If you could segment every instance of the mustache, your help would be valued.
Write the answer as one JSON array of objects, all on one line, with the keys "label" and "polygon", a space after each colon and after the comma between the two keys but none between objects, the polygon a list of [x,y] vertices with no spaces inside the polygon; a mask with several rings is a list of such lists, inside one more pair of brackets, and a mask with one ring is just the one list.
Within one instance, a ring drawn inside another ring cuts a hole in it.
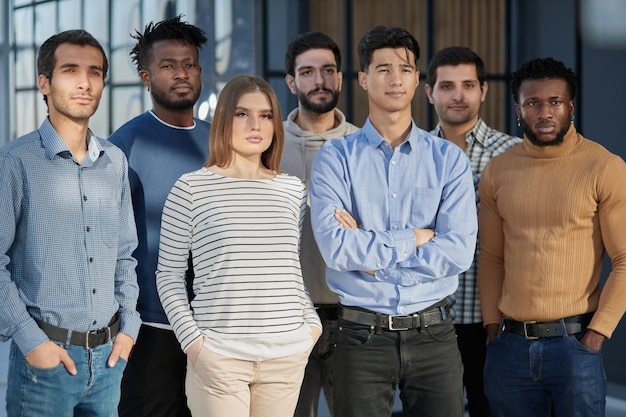
[{"label": "mustache", "polygon": [[319,92],[327,92],[325,93],[333,94],[333,91],[327,88],[321,87],[319,87],[312,90],[307,93],[307,96],[310,96]]}]

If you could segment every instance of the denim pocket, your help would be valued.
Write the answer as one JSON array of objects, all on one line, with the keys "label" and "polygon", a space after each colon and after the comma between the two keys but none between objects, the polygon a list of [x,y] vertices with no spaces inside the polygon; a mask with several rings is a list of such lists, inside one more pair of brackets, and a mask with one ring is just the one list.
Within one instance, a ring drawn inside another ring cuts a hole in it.
[{"label": "denim pocket", "polygon": [[338,321],[337,336],[337,345],[346,347],[355,346],[360,346],[368,343],[372,337],[372,330],[368,327],[347,322],[343,320]]},{"label": "denim pocket", "polygon": [[583,345],[578,337],[579,335],[581,338],[584,336],[584,332],[576,335],[571,335],[567,337],[575,344],[577,348],[583,350],[588,353],[596,355],[600,355],[600,352]]}]

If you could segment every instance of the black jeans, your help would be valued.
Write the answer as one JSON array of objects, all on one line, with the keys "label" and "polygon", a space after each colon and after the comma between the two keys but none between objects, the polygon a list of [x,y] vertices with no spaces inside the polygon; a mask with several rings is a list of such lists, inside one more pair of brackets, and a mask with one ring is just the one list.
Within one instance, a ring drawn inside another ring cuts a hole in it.
[{"label": "black jeans", "polygon": [[464,412],[462,375],[463,368],[453,325],[450,319],[442,323],[417,330],[391,331],[370,329],[370,327],[353,323],[340,319],[338,323],[337,344],[334,355],[334,415],[338,417],[383,417],[390,416],[397,388],[399,388],[405,417],[462,417]]},{"label": "black jeans", "polygon": [[118,409],[119,417],[192,417],[187,407],[187,399],[185,393],[185,382],[187,359],[180,346],[173,331],[142,325],[138,337],[122,379],[121,390],[121,399]]},{"label": "black jeans", "polygon": [[462,359],[464,368],[463,380],[467,397],[469,417],[490,417],[491,414],[488,401],[484,393],[483,384],[483,375],[486,352],[486,333],[482,322],[471,324],[455,324],[458,344]]}]

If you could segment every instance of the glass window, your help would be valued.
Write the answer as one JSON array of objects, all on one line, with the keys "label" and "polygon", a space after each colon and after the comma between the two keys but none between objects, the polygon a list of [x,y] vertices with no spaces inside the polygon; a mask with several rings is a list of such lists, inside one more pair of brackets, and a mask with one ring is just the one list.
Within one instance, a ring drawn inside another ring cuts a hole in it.
[{"label": "glass window", "polygon": [[37,82],[36,67],[36,62],[35,51],[31,48],[26,48],[15,51],[15,84],[17,88],[35,87]]},{"label": "glass window", "polygon": [[[49,3],[45,3],[35,6],[34,19],[34,40],[37,47],[43,43],[47,39],[54,34],[58,32],[57,28],[56,13],[56,2],[50,2]],[[80,27],[80,22],[77,22],[75,28]]]},{"label": "glass window", "polygon": [[81,28],[82,26],[81,13],[82,5],[80,0],[61,0],[58,4],[58,9],[59,23],[58,30],[59,32],[67,30]]},{"label": "glass window", "polygon": [[108,45],[108,28],[109,24],[108,1],[98,1],[88,0],[89,2],[88,7],[84,7],[84,28],[103,44],[103,46]]},{"label": "glass window", "polygon": [[27,92],[18,92],[15,97],[16,103],[15,112],[16,124],[15,129],[17,137],[34,130],[37,126],[36,114],[31,110],[35,108],[35,95],[29,91]]},{"label": "glass window", "polygon": [[97,110],[90,120],[89,126],[92,132],[97,136],[101,138],[106,138],[110,135],[109,128],[109,119],[110,121],[109,113],[110,107],[109,96],[105,87],[99,106]]},{"label": "glass window", "polygon": [[33,39],[33,13],[31,7],[16,10],[13,15],[14,28],[19,28],[19,30],[14,30],[16,47],[28,46],[32,46],[34,42]]},{"label": "glass window", "polygon": [[143,96],[142,87],[117,87],[112,92],[112,102],[116,104],[111,108],[112,114],[112,129],[114,130],[136,115],[140,114],[143,110]]}]

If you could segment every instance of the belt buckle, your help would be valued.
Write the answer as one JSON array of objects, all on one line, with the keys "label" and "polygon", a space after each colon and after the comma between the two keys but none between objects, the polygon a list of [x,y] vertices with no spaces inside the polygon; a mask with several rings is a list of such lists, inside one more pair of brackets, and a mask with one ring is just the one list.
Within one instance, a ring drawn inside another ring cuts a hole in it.
[{"label": "belt buckle", "polygon": [[393,325],[393,319],[396,317],[407,317],[405,316],[397,316],[389,315],[389,330],[394,331],[400,331],[409,330],[409,328],[407,327],[401,327],[395,328]]},{"label": "belt buckle", "polygon": [[535,324],[538,322],[534,321],[525,321],[524,320],[523,325],[524,336],[526,340],[536,340],[540,338],[537,336],[530,336],[528,335],[527,326],[529,324]]}]

